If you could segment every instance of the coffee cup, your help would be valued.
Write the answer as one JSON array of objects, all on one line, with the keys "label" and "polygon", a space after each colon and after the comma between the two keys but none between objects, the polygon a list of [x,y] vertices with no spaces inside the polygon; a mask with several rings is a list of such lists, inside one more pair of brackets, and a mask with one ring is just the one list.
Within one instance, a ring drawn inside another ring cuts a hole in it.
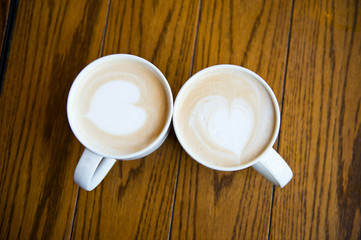
[{"label": "coffee cup", "polygon": [[176,135],[183,148],[191,157],[204,166],[221,171],[231,171],[240,170],[251,166],[275,185],[281,187],[285,186],[291,179],[293,175],[292,171],[286,162],[272,147],[278,135],[280,126],[280,112],[277,100],[272,90],[266,82],[254,72],[240,66],[224,64],[212,66],[204,69],[194,75],[183,85],[176,98],[174,105],[173,124]]},{"label": "coffee cup", "polygon": [[173,109],[173,101],[172,92],[166,79],[159,69],[146,60],[136,56],[127,54],[115,54],[100,58],[91,63],[80,72],[74,81],[69,92],[67,106],[67,112],[69,124],[74,134],[85,148],[75,170],[74,181],[82,188],[88,191],[93,190],[104,178],[117,160],[131,160],[145,157],[157,149],[165,140],[169,132]]}]

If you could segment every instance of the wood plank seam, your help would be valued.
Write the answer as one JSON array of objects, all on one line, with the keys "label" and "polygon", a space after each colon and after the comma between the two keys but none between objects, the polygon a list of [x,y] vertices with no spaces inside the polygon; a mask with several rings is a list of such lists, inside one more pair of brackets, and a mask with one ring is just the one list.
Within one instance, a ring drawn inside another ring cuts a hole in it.
[{"label": "wood plank seam", "polygon": [[[106,17],[104,25],[103,35],[101,43],[101,45],[99,53],[99,58],[103,56],[104,43],[105,41],[107,27],[108,23],[110,6],[111,4],[111,0],[108,0],[108,5],[107,10]],[[72,222],[70,228],[69,240],[72,239],[73,232],[75,220],[75,218],[77,211],[78,201],[79,197],[80,187],[78,187],[75,201],[74,205],[74,209],[72,218]]]},{"label": "wood plank seam", "polygon": [[[172,225],[173,222],[174,212],[176,197],[178,182],[180,167],[180,163],[182,155],[183,152],[184,154],[184,151],[185,150],[181,149],[178,160],[178,164],[177,169],[175,184],[172,205],[170,220],[169,230],[168,235],[168,240],[171,239]],[[193,69],[195,54],[196,45],[198,33],[198,29],[200,20],[200,16],[202,4],[202,0],[200,0],[199,3],[197,17],[197,22],[196,27],[194,40],[193,44],[193,48],[191,64],[189,72],[189,79],[193,74]]]},{"label": "wood plank seam", "polygon": [[1,52],[0,61],[0,94],[2,93],[1,92],[5,76],[6,69],[8,57],[10,49],[11,41],[14,29],[15,19],[16,21],[16,15],[18,7],[18,0],[11,0],[10,3],[7,16],[6,23],[4,31],[4,35]]},{"label": "wood plank seam", "polygon": [[[292,0],[291,5],[291,10],[289,27],[289,31],[287,43],[287,47],[285,63],[283,80],[282,95],[281,94],[280,108],[281,122],[282,120],[283,106],[286,80],[288,63],[289,55],[290,43],[292,32],[293,15],[294,11],[294,0]],[[267,240],[271,239],[270,238],[271,231],[272,225],[272,213],[274,201],[275,187],[273,184],[272,188],[272,192],[270,205],[269,228],[267,236]],[[277,153],[279,151],[280,137],[280,132],[277,139],[276,148]],[[280,131],[281,131],[281,125],[280,127]]]}]

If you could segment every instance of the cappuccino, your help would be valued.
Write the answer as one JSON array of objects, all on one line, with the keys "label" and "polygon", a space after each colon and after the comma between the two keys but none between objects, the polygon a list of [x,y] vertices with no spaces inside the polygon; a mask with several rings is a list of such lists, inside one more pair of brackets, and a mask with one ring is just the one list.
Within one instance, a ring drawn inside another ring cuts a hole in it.
[{"label": "cappuccino", "polygon": [[276,113],[276,107],[271,97],[272,91],[254,75],[237,66],[229,65],[220,65],[215,67],[207,68],[196,74],[183,86],[176,99],[174,110],[173,123],[176,134],[183,147],[193,158],[206,165],[216,168],[232,168],[241,166],[250,162],[256,158],[272,144],[277,130]]},{"label": "cappuccino", "polygon": [[68,105],[68,115],[71,128],[81,143],[88,148],[104,156],[124,156],[136,153],[144,149],[153,143],[159,137],[169,121],[172,102],[171,98],[167,92],[167,83],[161,81],[162,76],[149,66],[149,63],[139,58],[119,55],[121,56],[100,59],[96,64],[91,64],[80,73],[74,83],[69,94]]}]

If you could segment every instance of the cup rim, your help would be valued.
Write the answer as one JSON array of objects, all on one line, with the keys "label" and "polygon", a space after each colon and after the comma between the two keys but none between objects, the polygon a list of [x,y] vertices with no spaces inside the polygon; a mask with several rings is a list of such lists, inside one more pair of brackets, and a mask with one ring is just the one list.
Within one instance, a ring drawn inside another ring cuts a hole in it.
[{"label": "cup rim", "polygon": [[[204,68],[193,75],[184,83],[177,95],[175,101],[173,109],[173,127],[178,140],[186,152],[190,156],[199,163],[207,167],[215,170],[224,171],[234,171],[244,169],[253,165],[266,153],[268,149],[272,147],[276,140],[279,132],[280,126],[280,111],[277,99],[272,89],[264,79],[254,72],[244,67],[236,65],[230,64],[219,64]],[[188,88],[193,82],[197,81],[199,75],[203,74],[208,71],[215,69],[223,69],[225,68],[239,70],[246,73],[250,75],[259,82],[263,85],[269,94],[272,100],[273,106],[275,110],[275,125],[271,139],[261,153],[256,157],[252,160],[240,165],[228,167],[215,165],[202,160],[195,157],[193,153],[187,147],[179,133],[179,131],[177,128],[177,110],[179,103],[181,97]]]},{"label": "cup rim", "polygon": [[[145,156],[156,150],[164,140],[167,135],[168,135],[173,113],[173,95],[169,84],[167,80],[161,71],[153,64],[147,60],[137,56],[129,54],[125,54],[112,54],[101,57],[93,61],[83,68],[77,76],[73,82],[68,94],[67,103],[67,115],[69,124],[71,129],[75,136],[84,147],[98,155],[105,157],[124,160],[128,160],[140,158]],[[74,97],[76,89],[80,82],[85,80],[84,76],[95,67],[104,63],[108,61],[117,60],[123,60],[128,59],[134,60],[146,66],[157,75],[159,80],[162,84],[166,93],[167,97],[168,105],[168,110],[167,119],[165,124],[161,132],[155,140],[144,148],[134,153],[122,155],[114,155],[92,149],[87,143],[85,139],[86,137],[81,135],[77,130],[70,109],[72,105],[72,100]]]}]

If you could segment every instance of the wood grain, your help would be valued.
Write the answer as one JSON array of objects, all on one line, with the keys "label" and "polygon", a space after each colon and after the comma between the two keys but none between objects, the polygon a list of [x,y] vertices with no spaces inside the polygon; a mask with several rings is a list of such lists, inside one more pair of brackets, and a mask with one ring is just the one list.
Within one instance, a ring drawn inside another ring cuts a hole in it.
[{"label": "wood grain", "polygon": [[69,239],[78,187],[73,183],[73,175],[75,167],[82,149],[69,128],[66,116],[66,104],[67,96],[70,86],[78,72],[88,63],[99,56],[104,26],[106,18],[107,4],[102,1],[84,1],[78,0],[71,3],[67,1],[20,1],[18,8],[14,31],[4,83],[0,99],[0,189],[1,193],[0,204],[0,239]]},{"label": "wood grain", "polygon": [[[172,239],[267,239],[273,187],[266,179],[251,169],[234,172],[221,172],[212,170],[198,164],[184,152],[182,152],[171,235]],[[274,90],[279,102],[281,102],[289,33],[291,10],[291,1],[215,1],[202,1],[194,61],[194,73],[208,66],[223,63],[229,63],[244,66],[256,72],[265,79]]]},{"label": "wood grain", "polygon": [[[115,0],[109,1],[19,1],[6,72],[0,98],[0,239],[268,239],[361,239],[361,68],[361,2],[356,0],[274,1],[216,1]],[[247,67],[262,76],[274,90],[282,109],[279,151],[294,171],[294,177],[284,189],[274,188],[269,182],[252,169],[233,172],[218,172],[199,165],[182,150],[172,131],[160,149],[143,159],[118,162],[100,186],[91,192],[80,191],[73,181],[73,172],[83,148],[71,132],[66,119],[66,98],[72,82],[81,69],[94,59],[112,53],[132,53],[153,62],[167,77],[175,96],[190,75],[208,66],[221,63],[231,63]],[[9,1],[3,0],[1,4],[0,34],[3,28]]]},{"label": "wood grain", "polygon": [[[156,151],[143,159],[117,162],[101,185],[91,192],[80,191],[74,224],[73,239],[166,239],[169,233],[179,157],[181,148],[172,131],[163,145]],[[110,8],[104,47],[104,55],[115,53],[128,53],[137,55],[150,61],[158,67],[165,75],[174,93],[178,92],[182,82],[188,78],[190,73],[199,8],[199,2],[191,0],[183,1],[149,1],[118,1],[112,0]]]},{"label": "wood grain", "polygon": [[280,190],[276,188],[274,204],[272,212],[271,239],[361,239],[361,113],[360,109],[361,99],[360,91],[361,87],[361,1],[324,1],[320,0],[315,2],[295,1],[290,46],[289,61],[287,71],[279,151],[289,160],[291,166],[294,170],[294,179],[287,188]]}]

